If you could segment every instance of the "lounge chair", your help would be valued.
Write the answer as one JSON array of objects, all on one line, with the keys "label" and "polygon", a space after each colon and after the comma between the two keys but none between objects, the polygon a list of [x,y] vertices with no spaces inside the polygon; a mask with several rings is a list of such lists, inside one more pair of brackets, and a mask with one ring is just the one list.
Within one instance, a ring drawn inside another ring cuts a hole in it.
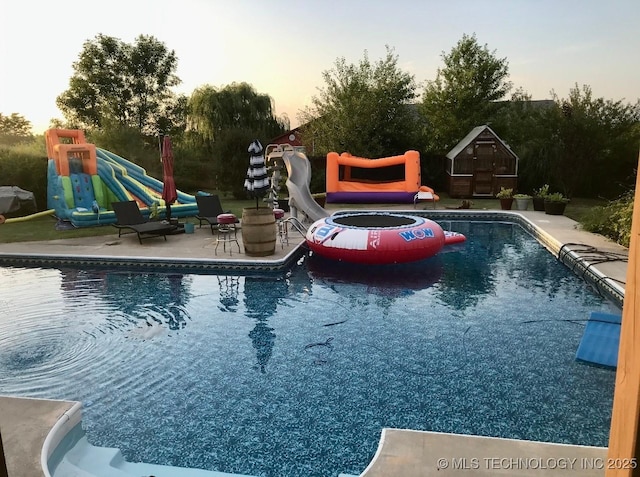
[{"label": "lounge chair", "polygon": [[[199,221],[199,227],[202,227],[203,222],[207,222],[210,225],[212,234],[218,227],[218,221],[217,219],[218,215],[226,213],[223,209],[218,195],[196,195],[196,199],[198,210],[198,215],[195,216]],[[239,223],[239,219],[236,219],[235,223]]]},{"label": "lounge chair", "polygon": [[[114,225],[118,230],[119,237],[124,233],[137,233],[140,244],[142,244],[142,239],[147,238],[163,236],[166,242],[166,235],[171,233],[177,228],[165,221],[149,221],[143,217],[135,201],[123,201],[121,202],[114,202],[111,204],[116,216],[117,221]],[[129,230],[132,232],[125,232]]]}]

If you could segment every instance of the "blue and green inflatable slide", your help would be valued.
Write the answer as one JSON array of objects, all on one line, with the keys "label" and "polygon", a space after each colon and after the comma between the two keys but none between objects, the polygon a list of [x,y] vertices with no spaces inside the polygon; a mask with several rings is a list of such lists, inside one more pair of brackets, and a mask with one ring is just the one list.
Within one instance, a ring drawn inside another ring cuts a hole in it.
[{"label": "blue and green inflatable slide", "polygon": [[[111,152],[96,148],[97,174],[91,175],[83,171],[82,161],[71,158],[69,162],[69,176],[62,176],[58,173],[53,159],[48,159],[48,209],[55,209],[55,214],[59,219],[71,222],[75,227],[83,227],[116,223],[115,213],[111,210],[111,203],[117,201],[136,200],[144,215],[148,216],[152,207],[157,206],[162,218],[165,208],[162,193],[163,183],[147,174],[145,169]],[[171,205],[171,216],[177,218],[197,215],[197,207],[195,196],[178,191],[178,202]]]}]

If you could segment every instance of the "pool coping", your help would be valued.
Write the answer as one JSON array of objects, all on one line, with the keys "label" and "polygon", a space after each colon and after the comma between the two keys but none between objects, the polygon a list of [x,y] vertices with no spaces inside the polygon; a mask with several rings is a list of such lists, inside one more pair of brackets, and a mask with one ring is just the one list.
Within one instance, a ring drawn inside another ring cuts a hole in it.
[{"label": "pool coping", "polygon": [[304,242],[301,242],[283,257],[278,259],[252,258],[235,259],[217,258],[155,257],[128,255],[120,255],[116,256],[99,254],[91,255],[82,254],[40,253],[0,252],[0,266],[39,266],[46,267],[69,266],[79,267],[86,266],[106,268],[131,269],[150,271],[164,271],[177,270],[196,273],[218,272],[221,274],[231,272],[273,272],[284,271],[303,254]]},{"label": "pool coping", "polygon": [[386,477],[390,475],[401,475],[405,477],[421,477],[429,475],[437,475],[442,477],[503,475],[524,477],[578,475],[584,477],[601,477],[606,467],[607,447],[601,447],[566,444],[439,432],[391,428],[384,428],[374,457],[359,477]]},{"label": "pool coping", "polygon": [[49,461],[55,450],[69,433],[82,421],[82,403],[78,401],[74,401],[72,406],[63,413],[47,435],[42,446],[41,457],[41,464],[44,477],[52,477],[49,468]]}]

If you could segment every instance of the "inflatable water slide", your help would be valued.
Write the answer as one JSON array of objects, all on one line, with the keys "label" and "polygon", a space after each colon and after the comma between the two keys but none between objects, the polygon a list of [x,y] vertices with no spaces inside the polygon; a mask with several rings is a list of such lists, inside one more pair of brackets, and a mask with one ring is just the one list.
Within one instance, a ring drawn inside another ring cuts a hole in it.
[{"label": "inflatable water slide", "polygon": [[272,187],[279,189],[279,171],[282,165],[286,166],[287,174],[286,186],[289,193],[289,205],[291,209],[291,217],[298,218],[298,211],[302,212],[312,221],[328,216],[328,212],[316,202],[310,191],[311,173],[311,165],[306,155],[289,144],[271,144],[266,147],[266,163],[273,172],[272,179]]},{"label": "inflatable water slide", "polygon": [[[56,215],[59,219],[70,222],[77,227],[111,224],[117,221],[111,206],[111,202],[135,200],[145,216],[149,216],[151,210],[157,207],[161,218],[163,219],[166,205],[161,197],[163,183],[147,174],[143,168],[117,155],[86,142],[84,133],[79,130],[50,129],[45,132],[48,158],[48,186],[47,197],[49,209],[54,209]],[[171,217],[195,216],[198,212],[195,196],[178,191],[177,203],[171,204]]]}]

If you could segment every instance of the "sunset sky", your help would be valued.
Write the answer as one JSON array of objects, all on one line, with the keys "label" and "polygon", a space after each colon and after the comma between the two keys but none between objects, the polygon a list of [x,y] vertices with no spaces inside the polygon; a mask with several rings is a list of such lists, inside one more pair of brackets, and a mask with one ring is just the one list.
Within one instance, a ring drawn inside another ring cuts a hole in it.
[{"label": "sunset sky", "polygon": [[85,42],[100,33],[132,43],[139,34],[153,35],[178,54],[177,74],[183,82],[175,91],[189,95],[196,87],[208,84],[219,87],[235,82],[249,82],[258,91],[274,98],[277,115],[287,114],[294,128],[298,123],[297,114],[324,85],[321,72],[333,68],[336,58],[343,57],[350,63],[358,63],[366,49],[372,62],[384,57],[386,44],[394,49],[402,69],[413,74],[420,84],[435,79],[438,67],[442,67],[442,52],[449,53],[464,33],[475,36],[500,58],[507,58],[514,87],[522,87],[536,99],[549,99],[553,89],[562,99],[574,85],[591,85],[594,96],[634,103],[640,98],[640,2],[636,0],[394,0],[304,0],[300,1],[278,0],[191,0],[171,1],[162,0],[56,1],[23,0],[4,3],[0,20],[0,114],[20,113],[33,124],[35,133],[44,131],[52,118],[62,118],[55,104],[56,97],[67,89],[73,66]]}]

